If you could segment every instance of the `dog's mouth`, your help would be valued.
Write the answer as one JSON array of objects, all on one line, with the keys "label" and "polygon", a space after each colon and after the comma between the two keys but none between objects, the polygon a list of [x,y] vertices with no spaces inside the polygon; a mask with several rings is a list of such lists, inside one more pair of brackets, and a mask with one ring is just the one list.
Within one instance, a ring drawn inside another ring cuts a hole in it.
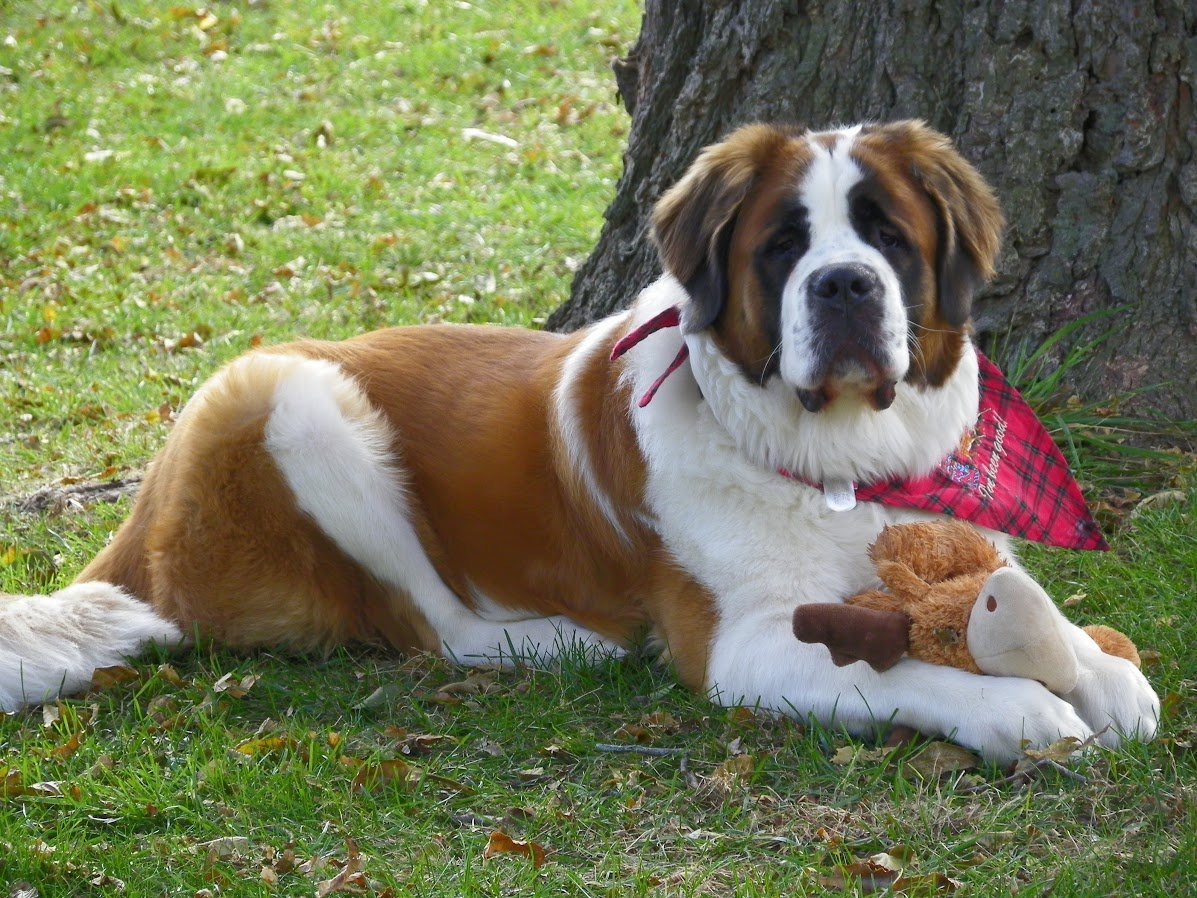
[{"label": "dog's mouth", "polygon": [[[821,411],[838,398],[839,392],[828,382],[814,389],[797,389],[796,393],[800,402],[806,411],[816,413]],[[879,384],[872,390],[864,394],[869,405],[876,411],[883,411],[892,405],[896,396],[896,381],[888,380]]]},{"label": "dog's mouth", "polygon": [[897,377],[878,358],[878,353],[856,341],[849,340],[842,343],[833,354],[828,357],[815,376],[815,385],[811,387],[798,387],[795,392],[804,409],[813,413],[820,412],[842,395],[849,393],[857,395],[877,412],[887,409],[895,402]]}]

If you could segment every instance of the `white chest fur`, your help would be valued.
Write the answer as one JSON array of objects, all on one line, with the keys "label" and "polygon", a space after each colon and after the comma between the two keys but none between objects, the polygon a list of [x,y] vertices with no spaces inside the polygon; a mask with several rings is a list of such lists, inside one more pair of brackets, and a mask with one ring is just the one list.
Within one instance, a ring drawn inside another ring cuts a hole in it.
[{"label": "white chest fur", "polygon": [[[955,443],[976,412],[976,360],[969,350],[959,372],[943,389],[925,392],[903,385],[891,410],[842,413],[833,407],[818,414],[807,413],[777,378],[764,387],[748,382],[704,334],[687,336],[691,360],[668,379],[646,409],[633,408],[637,436],[648,466],[647,502],[660,536],[680,564],[716,597],[721,629],[747,616],[788,616],[797,603],[837,600],[876,582],[865,550],[885,524],[921,516],[867,502],[845,512],[830,511],[820,491],[779,475],[780,466],[816,480],[835,476],[866,483],[883,476],[921,474],[931,469]],[[671,330],[649,336],[630,356],[627,372],[639,397],[675,355],[681,335]],[[645,291],[632,315],[642,321],[686,296],[678,284],[666,277]]]}]

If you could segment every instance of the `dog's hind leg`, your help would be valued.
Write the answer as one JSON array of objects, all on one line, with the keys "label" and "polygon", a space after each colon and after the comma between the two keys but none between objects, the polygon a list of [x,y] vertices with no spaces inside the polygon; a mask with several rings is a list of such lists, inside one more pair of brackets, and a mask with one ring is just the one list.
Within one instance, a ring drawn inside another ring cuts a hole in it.
[{"label": "dog's hind leg", "polygon": [[434,634],[435,644],[423,646],[464,664],[511,663],[520,657],[553,658],[575,645],[591,652],[616,652],[616,645],[561,616],[520,618],[519,612],[510,612],[511,619],[501,620],[470,608],[441,578],[420,541],[412,517],[392,428],[355,382],[330,361],[305,360],[296,364],[274,390],[273,408],[265,429],[265,445],[301,509],[346,554],[381,582],[402,591],[426,625],[416,629]]}]

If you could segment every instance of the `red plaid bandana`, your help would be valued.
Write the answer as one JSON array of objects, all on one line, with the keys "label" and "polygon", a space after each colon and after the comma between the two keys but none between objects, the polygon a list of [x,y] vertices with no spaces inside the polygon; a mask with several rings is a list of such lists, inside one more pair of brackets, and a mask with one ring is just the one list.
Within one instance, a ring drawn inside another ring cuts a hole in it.
[{"label": "red plaid bandana", "polygon": [[[920,478],[896,479],[854,488],[856,500],[947,515],[1028,540],[1071,549],[1109,550],[1061,453],[1028,404],[994,364],[978,351],[980,404],[977,422],[962,438],[960,445],[945,457],[932,473]],[[654,331],[679,324],[677,309],[668,309],[628,334],[613,348],[612,359],[619,357]],[[649,403],[664,380],[687,357],[684,349],[639,402],[641,408]],[[822,491],[823,486],[782,469],[779,474]]]}]

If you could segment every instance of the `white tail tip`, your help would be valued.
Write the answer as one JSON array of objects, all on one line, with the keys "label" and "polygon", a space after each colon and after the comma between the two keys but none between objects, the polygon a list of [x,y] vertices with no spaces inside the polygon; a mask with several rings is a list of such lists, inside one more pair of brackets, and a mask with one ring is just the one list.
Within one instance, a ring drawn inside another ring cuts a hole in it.
[{"label": "white tail tip", "polygon": [[184,636],[174,624],[159,616],[150,606],[108,582],[79,582],[48,596],[0,596],[0,710],[9,711],[78,691],[90,683],[94,669],[118,665],[153,643],[173,646],[181,642]]}]

